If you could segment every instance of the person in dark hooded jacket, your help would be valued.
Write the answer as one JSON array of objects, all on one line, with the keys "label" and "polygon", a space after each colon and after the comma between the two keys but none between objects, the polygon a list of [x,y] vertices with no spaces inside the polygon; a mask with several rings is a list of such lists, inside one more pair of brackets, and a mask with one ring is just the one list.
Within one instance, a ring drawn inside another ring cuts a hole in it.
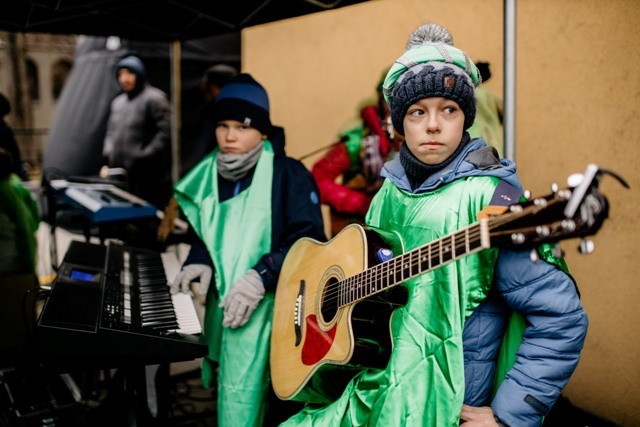
[{"label": "person in dark hooded jacket", "polygon": [[[190,225],[200,239],[192,243],[188,256],[171,286],[172,293],[190,292],[191,281],[199,280],[198,293],[206,296],[203,330],[209,347],[209,355],[203,359],[202,378],[205,388],[217,384],[217,409],[218,425],[249,426],[264,425],[269,389],[269,351],[275,290],[284,259],[292,245],[303,236],[326,241],[317,186],[309,170],[299,161],[286,156],[284,149],[284,130],[270,123],[268,94],[250,74],[242,73],[226,83],[217,96],[214,118],[217,147],[187,173],[175,186],[174,195]],[[268,422],[275,422],[274,417],[287,415],[282,411],[271,408],[273,416],[268,417]]]},{"label": "person in dark hooded jacket", "polygon": [[11,113],[11,105],[8,99],[4,94],[0,93],[0,147],[8,151],[13,160],[11,170],[14,173],[22,180],[27,180],[28,178],[22,161],[19,147],[12,129],[5,120],[5,117]]},{"label": "person in dark hooded jacket", "polygon": [[171,112],[169,101],[165,93],[147,82],[145,66],[137,56],[126,56],[116,64],[116,77],[123,92],[114,98],[112,102],[103,149],[103,156],[108,168],[123,168],[126,172],[127,187],[130,192],[162,210],[171,196],[171,158],[170,154]]}]

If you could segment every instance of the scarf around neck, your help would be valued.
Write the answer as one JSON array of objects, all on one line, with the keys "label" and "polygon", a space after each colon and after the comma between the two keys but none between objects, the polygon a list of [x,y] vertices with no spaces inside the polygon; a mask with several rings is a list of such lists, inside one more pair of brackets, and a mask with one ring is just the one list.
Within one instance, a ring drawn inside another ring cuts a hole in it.
[{"label": "scarf around neck", "polygon": [[249,170],[255,166],[261,154],[264,142],[260,140],[260,143],[253,149],[247,153],[241,154],[228,154],[219,152],[216,158],[217,165],[219,174],[226,179],[233,182],[237,181],[245,176]]},{"label": "scarf around neck", "polygon": [[426,164],[419,160],[409,149],[406,143],[402,144],[399,158],[401,164],[405,170],[413,191],[420,186],[429,176],[443,168],[453,161],[470,140],[470,135],[466,132],[465,132],[459,145],[453,153],[449,157],[439,164],[433,165]]}]

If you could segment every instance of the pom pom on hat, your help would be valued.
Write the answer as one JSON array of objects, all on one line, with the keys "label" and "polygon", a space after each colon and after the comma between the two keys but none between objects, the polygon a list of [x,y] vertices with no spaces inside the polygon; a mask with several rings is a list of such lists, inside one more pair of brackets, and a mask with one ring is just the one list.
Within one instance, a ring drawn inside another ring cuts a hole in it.
[{"label": "pom pom on hat", "polygon": [[258,130],[262,133],[267,135],[271,133],[272,126],[269,115],[270,108],[268,95],[265,89],[250,74],[242,73],[235,76],[224,85],[216,98],[215,105],[214,119],[217,123],[224,120],[235,120],[243,123]]},{"label": "pom pom on hat", "polygon": [[443,43],[454,46],[453,39],[450,33],[445,28],[433,23],[427,23],[429,24],[424,24],[417,28],[409,37],[405,49],[408,50],[414,47],[422,45],[427,41],[434,43]]},{"label": "pom pom on hat", "polygon": [[430,23],[418,27],[408,39],[406,52],[391,66],[383,85],[383,93],[390,106],[393,126],[398,133],[404,135],[403,120],[407,110],[414,103],[424,98],[435,97],[442,97],[454,100],[459,104],[465,115],[465,130],[472,126],[476,111],[475,88],[482,80],[477,68],[465,53],[453,46],[453,39],[446,29],[436,24]]}]

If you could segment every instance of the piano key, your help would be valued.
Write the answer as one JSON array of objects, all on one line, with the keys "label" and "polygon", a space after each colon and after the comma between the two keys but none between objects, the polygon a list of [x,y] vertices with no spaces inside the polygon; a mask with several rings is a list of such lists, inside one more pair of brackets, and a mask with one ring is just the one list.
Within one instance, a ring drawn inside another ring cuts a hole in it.
[{"label": "piano key", "polygon": [[203,331],[194,305],[194,299],[188,294],[180,292],[176,294],[172,295],[172,300],[176,309],[176,313],[180,327],[177,332],[185,334],[199,334]]}]

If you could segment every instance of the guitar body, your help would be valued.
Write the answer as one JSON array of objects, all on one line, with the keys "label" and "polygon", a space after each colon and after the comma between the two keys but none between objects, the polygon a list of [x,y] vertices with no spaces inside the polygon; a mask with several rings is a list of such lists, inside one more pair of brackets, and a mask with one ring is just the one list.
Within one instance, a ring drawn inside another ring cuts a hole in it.
[{"label": "guitar body", "polygon": [[348,382],[356,373],[367,367],[385,367],[388,361],[392,345],[389,333],[389,321],[393,311],[401,304],[406,303],[406,291],[402,286],[354,303],[338,306],[336,283],[362,272],[379,261],[375,255],[379,248],[389,247],[376,233],[355,224],[346,227],[327,244],[304,237],[295,243],[285,259],[276,291],[270,360],[273,389],[280,399],[324,403],[332,401],[341,393]]}]

